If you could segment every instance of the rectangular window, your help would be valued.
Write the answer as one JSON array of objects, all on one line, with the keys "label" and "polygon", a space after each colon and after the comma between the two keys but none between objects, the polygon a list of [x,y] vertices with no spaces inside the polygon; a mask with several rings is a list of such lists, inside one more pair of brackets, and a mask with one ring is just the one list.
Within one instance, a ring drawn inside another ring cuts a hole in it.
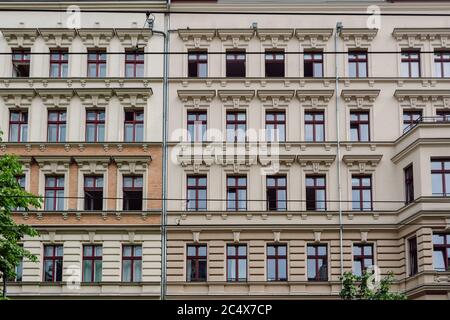
[{"label": "rectangular window", "polygon": [[90,110],[86,112],[86,142],[104,142],[105,138],[105,110]]},{"label": "rectangular window", "polygon": [[328,281],[327,245],[307,245],[307,269],[308,281]]},{"label": "rectangular window", "polygon": [[123,245],[122,256],[122,282],[140,282],[142,277],[142,245]]},{"label": "rectangular window", "polygon": [[370,141],[370,127],[369,112],[350,112],[350,133],[351,141],[358,142],[365,142]]},{"label": "rectangular window", "polygon": [[100,77],[106,77],[106,63],[107,59],[106,50],[104,49],[89,49],[88,52],[88,77],[92,77],[96,78]]},{"label": "rectangular window", "polygon": [[143,194],[143,176],[123,176],[123,210],[142,210]]},{"label": "rectangular window", "polygon": [[362,211],[369,211],[373,210],[372,197],[372,180],[371,176],[367,176],[353,175],[352,178],[352,209]]},{"label": "rectangular window", "polygon": [[144,110],[135,110],[133,111],[125,111],[124,132],[124,138],[125,142],[142,142],[144,133]]},{"label": "rectangular window", "polygon": [[[19,186],[24,190],[25,190],[26,184],[26,179],[25,175],[18,175],[20,176],[16,176],[16,180]],[[14,209],[17,211],[23,211],[26,209],[22,207],[18,207]]]},{"label": "rectangular window", "polygon": [[64,176],[46,176],[45,183],[45,204],[44,206],[46,211],[64,210]]},{"label": "rectangular window", "polygon": [[265,53],[265,76],[268,77],[284,77],[285,75],[285,56],[284,51],[278,51],[266,50]]},{"label": "rectangular window", "polygon": [[192,211],[202,211],[207,209],[207,176],[187,176],[187,210]]},{"label": "rectangular window", "polygon": [[404,169],[404,174],[405,194],[405,204],[408,204],[414,201],[414,188],[413,169],[413,165],[411,164],[405,168]]},{"label": "rectangular window", "polygon": [[127,49],[125,53],[125,77],[133,78],[138,77],[143,77],[144,75],[144,53],[143,49]]},{"label": "rectangular window", "polygon": [[103,176],[84,176],[84,210],[103,210]]},{"label": "rectangular window", "polygon": [[30,49],[28,48],[19,48],[15,49],[12,49],[12,53],[13,77],[29,77],[30,75]]},{"label": "rectangular window", "polygon": [[63,245],[44,245],[43,271],[44,277],[44,281],[49,282],[58,282],[62,281],[63,265]]},{"label": "rectangular window", "polygon": [[401,57],[401,73],[402,77],[420,77],[421,75],[420,60],[420,50],[402,50]]},{"label": "rectangular window", "polygon": [[246,75],[246,56],[245,51],[241,50],[238,51],[234,51],[228,50],[226,54],[226,76],[229,77],[245,77]]},{"label": "rectangular window", "polygon": [[413,237],[409,239],[408,238],[409,256],[409,275],[412,276],[418,273],[418,262],[417,243],[417,237]]},{"label": "rectangular window", "polygon": [[437,121],[440,122],[450,122],[450,110],[438,110],[436,111]]},{"label": "rectangular window", "polygon": [[348,59],[349,69],[349,77],[363,78],[368,76],[368,56],[367,51],[349,51]]},{"label": "rectangular window", "polygon": [[410,130],[411,129],[421,121],[422,117],[422,111],[420,110],[404,110],[403,115],[403,131],[404,133]]},{"label": "rectangular window", "polygon": [[285,139],[286,125],[286,119],[285,112],[275,112],[271,111],[266,113],[265,120],[266,140],[270,142],[284,142],[286,138]]},{"label": "rectangular window", "polygon": [[207,126],[207,115],[206,111],[189,111],[187,114],[187,123],[188,137],[188,141],[193,142],[202,142],[207,140],[206,134]]},{"label": "rectangular window", "polygon": [[326,180],[325,176],[306,176],[306,210],[314,210],[321,211],[326,210]]},{"label": "rectangular window", "polygon": [[434,56],[435,76],[438,77],[444,78],[446,77],[450,77],[450,52],[446,51],[435,51]]},{"label": "rectangular window", "polygon": [[[14,277],[10,277],[6,280],[8,281],[21,282],[23,278],[23,256],[22,258],[16,266],[15,269],[15,275]],[[22,245],[19,246],[23,247]]]},{"label": "rectangular window", "polygon": [[27,142],[28,124],[28,111],[14,111],[10,110],[9,127],[9,142]]},{"label": "rectangular window", "polygon": [[450,234],[433,234],[433,263],[435,271],[450,271]]},{"label": "rectangular window", "polygon": [[245,211],[247,208],[247,178],[244,176],[227,176],[227,210],[234,211]]},{"label": "rectangular window", "polygon": [[207,281],[207,245],[187,245],[187,255],[186,259],[187,265],[186,267],[187,281],[193,282],[194,281]]},{"label": "rectangular window", "polygon": [[51,49],[50,52],[50,77],[55,78],[60,78],[67,77],[68,75],[68,50],[66,49]]},{"label": "rectangular window", "polygon": [[355,275],[361,276],[366,269],[374,265],[373,244],[353,244],[353,271]]},{"label": "rectangular window", "polygon": [[304,53],[304,77],[310,77],[319,78],[323,77],[323,53],[321,52],[307,52],[309,53]]},{"label": "rectangular window", "polygon": [[267,245],[267,281],[287,281],[287,245]]},{"label": "rectangular window", "polygon": [[286,180],[287,180],[286,176],[266,176],[266,192],[267,206],[267,210],[274,211],[282,211],[287,209],[287,185]]},{"label": "rectangular window", "polygon": [[229,111],[226,115],[227,142],[245,142],[246,138],[246,113],[238,111]]},{"label": "rectangular window", "polygon": [[309,111],[305,113],[305,141],[310,142],[323,142],[325,138],[324,127],[325,123],[324,118],[324,112],[313,112]]},{"label": "rectangular window", "polygon": [[47,138],[48,142],[66,142],[66,111],[48,111],[48,131]]},{"label": "rectangular window", "polygon": [[247,245],[227,245],[227,281],[231,282],[242,281],[247,281]]},{"label": "rectangular window", "polygon": [[83,267],[82,282],[102,282],[102,245],[83,245]]},{"label": "rectangular window", "polygon": [[200,78],[207,77],[208,59],[207,51],[206,50],[203,50],[199,51],[189,51],[188,54],[188,77],[196,77]]},{"label": "rectangular window", "polygon": [[450,159],[433,159],[431,162],[432,189],[432,196],[450,196]]}]

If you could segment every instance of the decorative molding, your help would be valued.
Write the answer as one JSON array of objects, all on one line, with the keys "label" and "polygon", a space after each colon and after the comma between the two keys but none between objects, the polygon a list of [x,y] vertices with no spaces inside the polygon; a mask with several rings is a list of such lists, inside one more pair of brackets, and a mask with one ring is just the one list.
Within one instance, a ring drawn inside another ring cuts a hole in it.
[{"label": "decorative molding", "polygon": [[216,35],[216,29],[178,29],[178,33],[180,38],[190,46],[197,48],[204,46],[209,46],[209,44]]},{"label": "decorative molding", "polygon": [[233,48],[237,48],[247,46],[253,36],[254,36],[255,32],[253,29],[218,29],[217,31],[217,35],[220,39],[221,41],[226,42],[230,42],[230,43]]},{"label": "decorative molding", "polygon": [[360,173],[364,173],[374,171],[376,167],[382,159],[383,155],[344,155],[342,158],[343,162],[348,166],[350,171],[357,171]]},{"label": "decorative molding", "polygon": [[297,160],[304,169],[302,170],[315,173],[324,172],[328,171],[328,169],[332,164],[335,160],[336,156],[334,155],[298,155]]},{"label": "decorative molding", "polygon": [[277,48],[281,46],[286,46],[288,41],[292,38],[294,31],[294,29],[277,29],[273,28],[275,29],[257,29],[256,34],[259,39],[264,42],[266,42],[265,44],[270,46],[274,48]]},{"label": "decorative molding", "polygon": [[112,89],[73,89],[82,102],[83,106],[88,107],[103,107],[107,106],[113,93]]},{"label": "decorative molding", "polygon": [[450,28],[395,28],[392,34],[396,41],[400,42],[410,47],[414,47],[418,45],[427,40],[428,40],[436,44],[436,46],[445,47],[450,47]]},{"label": "decorative molding", "polygon": [[59,174],[68,172],[69,167],[71,159],[67,157],[41,157],[37,156],[39,157],[34,157],[39,166],[41,171],[45,174]]},{"label": "decorative molding", "polygon": [[313,231],[314,238],[314,242],[316,243],[320,243],[321,239],[321,231]]},{"label": "decorative molding", "polygon": [[141,45],[146,46],[153,33],[148,29],[121,28],[116,28],[114,30],[123,47],[135,47]]},{"label": "decorative molding", "polygon": [[34,43],[38,35],[37,30],[33,28],[1,28],[0,31],[10,47],[31,47]]},{"label": "decorative molding", "polygon": [[67,47],[71,45],[76,35],[76,31],[74,29],[58,28],[39,28],[38,31],[46,43],[50,47]]},{"label": "decorative molding", "polygon": [[122,88],[118,89],[114,89],[114,92],[123,106],[126,107],[146,107],[148,98],[153,94],[152,89],[142,88]]},{"label": "decorative molding", "polygon": [[79,171],[86,173],[93,174],[104,173],[107,171],[109,163],[110,163],[110,158],[108,157],[82,157],[84,158],[79,157],[75,157],[74,159],[76,163],[77,163],[79,167]]},{"label": "decorative molding", "polygon": [[213,90],[178,90],[177,92],[180,99],[184,104],[188,105],[192,105],[196,108],[200,106],[202,102],[203,104],[204,105],[209,105],[212,100],[215,96],[217,91]]},{"label": "decorative molding", "polygon": [[357,28],[343,28],[340,35],[347,44],[348,47],[361,48],[366,48],[370,46],[370,44],[377,34],[379,29]]},{"label": "decorative molding", "polygon": [[0,89],[0,95],[3,99],[6,107],[11,108],[29,107],[36,93],[36,91],[32,89]]},{"label": "decorative molding", "polygon": [[88,47],[107,47],[115,34],[114,29],[110,28],[87,28],[85,29],[78,29],[77,32],[85,46]]},{"label": "decorative molding", "polygon": [[253,90],[218,90],[218,96],[221,100],[226,106],[232,106],[235,108],[237,108],[241,106],[248,106],[250,102],[253,98],[255,95],[255,91]]},{"label": "decorative molding", "polygon": [[327,44],[328,40],[329,40],[333,33],[333,29],[329,28],[330,29],[296,29],[295,34],[296,36],[302,44],[303,47],[312,48],[325,48]]},{"label": "decorative molding", "polygon": [[48,107],[65,107],[69,106],[72,97],[74,93],[72,89],[67,90],[51,89],[37,89],[37,93],[40,97],[44,105]]},{"label": "decorative molding", "polygon": [[302,105],[306,105],[306,106],[315,108],[316,107],[323,107],[328,105],[328,103],[333,96],[334,94],[334,90],[297,90],[296,95]]},{"label": "decorative molding", "polygon": [[273,107],[283,106],[287,106],[292,99],[294,95],[295,91],[293,90],[258,90],[257,93],[258,97],[261,101],[263,104],[272,106]]},{"label": "decorative molding", "polygon": [[152,160],[151,157],[114,157],[114,161],[117,165],[118,170],[122,173],[134,174],[137,173],[145,173],[148,167],[148,163]]},{"label": "decorative molding", "polygon": [[342,90],[341,95],[345,102],[350,106],[355,106],[359,108],[364,107],[370,107],[374,105],[375,99],[379,96],[380,90],[375,89],[373,90]]}]

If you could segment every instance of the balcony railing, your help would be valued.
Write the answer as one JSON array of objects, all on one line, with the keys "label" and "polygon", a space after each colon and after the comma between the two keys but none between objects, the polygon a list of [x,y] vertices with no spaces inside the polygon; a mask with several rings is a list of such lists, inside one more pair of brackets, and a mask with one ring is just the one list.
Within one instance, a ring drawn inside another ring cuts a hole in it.
[{"label": "balcony railing", "polygon": [[404,134],[406,133],[415,127],[419,124],[424,123],[450,123],[450,115],[440,115],[438,116],[430,116],[426,117],[422,116],[412,122],[411,124],[404,128],[403,133]]}]

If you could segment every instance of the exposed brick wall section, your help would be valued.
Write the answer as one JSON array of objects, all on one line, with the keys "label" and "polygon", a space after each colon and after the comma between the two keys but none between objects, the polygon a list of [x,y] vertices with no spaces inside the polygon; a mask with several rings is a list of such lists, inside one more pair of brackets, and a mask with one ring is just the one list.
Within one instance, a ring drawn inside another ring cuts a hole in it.
[{"label": "exposed brick wall section", "polygon": [[109,164],[108,169],[108,191],[107,198],[108,196],[107,204],[107,208],[110,210],[114,210],[116,209],[116,205],[117,189],[117,165],[113,162]]},{"label": "exposed brick wall section", "polygon": [[72,162],[69,167],[69,180],[68,189],[69,187],[68,193],[67,193],[69,197],[68,202],[68,209],[75,209],[77,208],[77,204],[78,188],[78,165],[74,162]]},{"label": "exposed brick wall section", "polygon": [[[148,193],[147,198],[154,199],[162,199],[162,148],[152,148],[152,160],[149,165],[148,178]],[[147,200],[147,209],[162,209],[162,200]]]}]

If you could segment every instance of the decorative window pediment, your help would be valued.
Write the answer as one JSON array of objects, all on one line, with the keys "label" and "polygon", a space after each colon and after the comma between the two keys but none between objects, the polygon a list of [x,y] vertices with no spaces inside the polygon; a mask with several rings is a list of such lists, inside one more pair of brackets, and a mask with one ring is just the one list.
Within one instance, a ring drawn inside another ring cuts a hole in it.
[{"label": "decorative window pediment", "polygon": [[68,171],[71,159],[67,157],[35,157],[35,159],[38,164],[40,168],[42,173],[47,174],[60,174],[67,173]]},{"label": "decorative window pediment", "polygon": [[110,100],[112,93],[112,89],[75,89],[76,94],[80,99],[85,107],[103,107],[107,106]]},{"label": "decorative window pediment", "polygon": [[108,168],[108,166],[110,162],[110,158],[106,157],[101,158],[89,157],[77,157],[73,159],[77,162],[77,163],[81,172],[89,174],[102,174],[106,172]]},{"label": "decorative window pediment", "polygon": [[38,35],[36,29],[32,28],[2,28],[1,31],[5,39],[10,47],[29,47],[33,45]]},{"label": "decorative window pediment", "polygon": [[253,98],[255,95],[255,91],[253,90],[218,90],[218,95],[222,102],[227,106],[231,106],[235,108],[237,108],[241,106],[248,106],[250,102]]},{"label": "decorative window pediment", "polygon": [[303,47],[310,48],[324,48],[329,40],[333,33],[333,29],[296,29],[295,34],[296,36],[302,44]]},{"label": "decorative window pediment", "polygon": [[177,160],[179,164],[183,167],[185,171],[190,171],[196,173],[203,172],[207,172],[214,161],[214,157],[210,155],[199,154],[199,155],[192,154],[188,151],[184,150],[185,151],[181,150],[177,156]]},{"label": "decorative window pediment", "polygon": [[328,169],[332,164],[335,160],[336,156],[334,155],[298,155],[297,157],[298,161],[305,171],[316,173],[329,171],[328,170]]},{"label": "decorative window pediment", "polygon": [[277,48],[280,46],[285,46],[290,39],[292,38],[294,31],[294,29],[257,29],[256,33],[258,37],[261,41],[265,42],[264,45],[274,47],[272,48]]},{"label": "decorative window pediment", "polygon": [[374,171],[376,167],[382,159],[383,155],[344,155],[342,159],[343,161],[348,167],[350,171],[355,172],[364,173]]},{"label": "decorative window pediment", "polygon": [[381,91],[377,89],[372,90],[342,90],[341,95],[344,100],[348,106],[356,106],[357,108],[368,107],[373,106],[375,100],[378,96]]},{"label": "decorative window pediment", "polygon": [[38,31],[46,43],[50,47],[65,47],[70,46],[72,42],[76,35],[76,31],[74,29],[56,28],[39,28]]},{"label": "decorative window pediment", "polygon": [[392,34],[396,41],[400,42],[410,47],[415,47],[421,42],[428,40],[432,41],[434,43],[438,46],[443,47],[448,47],[450,43],[449,44],[450,34],[450,28],[395,28]]},{"label": "decorative window pediment", "polygon": [[230,42],[230,43],[233,48],[244,47],[242,46],[247,46],[252,37],[254,36],[255,32],[253,29],[218,29],[217,32],[218,37],[224,42]]},{"label": "decorative window pediment", "polygon": [[111,40],[114,36],[114,29],[110,28],[87,28],[85,29],[78,29],[77,32],[85,46],[88,47],[95,47],[108,46]]},{"label": "decorative window pediment", "polygon": [[37,92],[40,97],[41,97],[43,104],[47,106],[48,107],[67,107],[70,103],[71,99],[73,95],[73,90],[43,89],[38,89]]},{"label": "decorative window pediment", "polygon": [[334,94],[334,90],[297,90],[296,93],[297,97],[302,105],[302,106],[313,107],[311,108],[319,107],[323,107],[328,105],[328,103],[333,96]]},{"label": "decorative window pediment", "polygon": [[178,95],[181,101],[186,105],[194,106],[196,108],[202,106],[208,106],[216,94],[216,90],[178,90]]},{"label": "decorative window pediment", "polygon": [[283,165],[289,167],[294,163],[296,159],[296,155],[286,154],[273,155],[269,154],[265,155],[261,153],[258,157],[259,162],[263,167],[272,166],[275,170],[280,166],[278,165]]},{"label": "decorative window pediment", "polygon": [[293,90],[259,90],[258,89],[257,94],[259,98],[264,105],[268,105],[277,108],[275,107],[283,106],[287,106],[292,99],[294,95],[295,91]]},{"label": "decorative window pediment", "polygon": [[148,167],[148,163],[152,160],[151,157],[114,157],[114,160],[117,165],[118,169],[121,173],[130,174],[140,174],[145,173]]},{"label": "decorative window pediment", "polygon": [[153,93],[151,89],[144,89],[138,88],[132,89],[134,88],[127,89],[114,89],[114,91],[119,100],[124,107],[143,107],[147,105],[147,100]]},{"label": "decorative window pediment", "polygon": [[0,95],[3,99],[6,107],[10,108],[17,107],[29,107],[36,93],[34,89],[9,89],[5,90],[0,90]]},{"label": "decorative window pediment", "polygon": [[152,33],[149,29],[145,29],[141,30],[142,29],[124,28],[115,29],[115,32],[122,45],[125,47],[130,47],[143,46],[147,45],[148,42],[152,35]]},{"label": "decorative window pediment", "polygon": [[198,48],[202,46],[208,46],[216,34],[216,29],[178,29],[178,33],[180,37],[188,46]]},{"label": "decorative window pediment", "polygon": [[446,90],[396,90],[394,94],[396,98],[402,105],[406,105],[412,108],[425,105],[427,101],[431,100],[434,105],[440,105],[446,108],[450,108],[450,91]]},{"label": "decorative window pediment", "polygon": [[366,48],[370,46],[370,44],[377,34],[379,29],[357,28],[343,28],[340,35],[347,44],[348,47],[361,48]]}]

